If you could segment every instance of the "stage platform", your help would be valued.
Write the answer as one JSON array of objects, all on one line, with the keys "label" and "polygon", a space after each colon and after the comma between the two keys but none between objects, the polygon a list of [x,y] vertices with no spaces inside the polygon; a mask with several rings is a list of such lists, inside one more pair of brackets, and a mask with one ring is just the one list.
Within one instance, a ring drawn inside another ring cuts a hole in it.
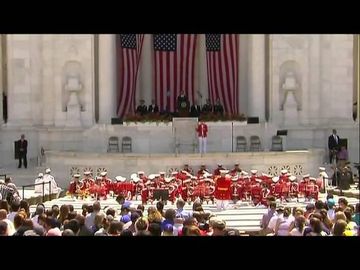
[{"label": "stage platform", "polygon": [[[287,169],[291,174],[299,176],[308,173],[317,177],[318,171],[318,167],[323,165],[323,161],[324,149],[310,149],[308,150],[299,150],[276,152],[269,151],[265,152],[232,152],[197,154],[157,154],[119,153],[90,153],[67,151],[50,151],[46,152],[46,166],[51,167],[54,176],[58,184],[63,188],[67,187],[72,175],[76,173],[83,174],[84,171],[89,170],[96,176],[102,171],[108,171],[109,178],[113,179],[118,175],[126,177],[141,170],[146,174],[157,173],[162,170],[168,173],[174,170],[181,170],[186,162],[196,173],[201,164],[205,164],[211,173],[217,167],[218,162],[228,169],[233,169],[235,163],[240,163],[240,167],[247,172],[253,169],[273,175],[279,175],[282,169]],[[35,174],[33,178],[37,178]]]}]

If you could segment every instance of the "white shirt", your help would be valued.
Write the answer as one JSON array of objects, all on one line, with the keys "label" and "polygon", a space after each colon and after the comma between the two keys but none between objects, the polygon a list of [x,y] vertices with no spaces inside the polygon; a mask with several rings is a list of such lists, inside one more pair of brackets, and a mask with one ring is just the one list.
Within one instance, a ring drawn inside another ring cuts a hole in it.
[{"label": "white shirt", "polygon": [[331,222],[332,221],[335,219],[335,210],[334,209],[330,209],[327,211],[327,215]]},{"label": "white shirt", "polygon": [[93,212],[89,214],[88,213],[85,219],[85,225],[88,229],[92,229],[90,228],[94,225],[95,217],[98,212]]},{"label": "white shirt", "polygon": [[19,212],[10,212],[7,217],[9,221],[10,220],[12,222],[14,222],[14,219],[15,215]]},{"label": "white shirt", "polygon": [[303,236],[303,233],[298,230],[298,228],[294,228],[294,230],[293,228],[289,234],[291,236]]},{"label": "white shirt", "polygon": [[[35,185],[35,189],[34,192],[36,193],[40,193],[44,192],[42,190],[42,185],[37,185],[36,187]],[[44,182],[43,178],[38,178],[36,179],[35,180],[35,184],[39,184],[43,182]]]},{"label": "white shirt", "polygon": [[16,231],[14,227],[13,222],[12,222],[8,219],[3,219],[2,221],[6,222],[8,225],[7,232],[8,230],[8,236],[12,236]]},{"label": "white shirt", "polygon": [[278,229],[277,235],[280,236],[288,236],[289,234],[289,228],[292,221],[292,219],[288,217],[281,217],[277,220],[280,222]]},{"label": "white shirt", "polygon": [[45,193],[48,194],[49,192],[49,184],[47,182],[51,181],[50,182],[51,190],[52,195],[53,193],[57,193],[59,190],[59,188],[53,176],[49,174],[45,174],[44,177],[44,181],[46,182],[45,187],[44,185],[45,191]]},{"label": "white shirt", "polygon": [[267,228],[272,230],[273,232],[275,229],[275,228],[277,221],[279,217],[276,213],[270,220]]}]

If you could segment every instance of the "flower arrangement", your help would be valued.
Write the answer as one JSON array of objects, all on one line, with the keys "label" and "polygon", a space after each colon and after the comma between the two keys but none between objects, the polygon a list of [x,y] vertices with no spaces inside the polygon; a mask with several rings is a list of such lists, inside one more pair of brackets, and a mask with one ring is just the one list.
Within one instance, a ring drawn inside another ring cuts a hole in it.
[{"label": "flower arrangement", "polygon": [[200,116],[199,119],[200,120],[207,122],[224,121],[246,121],[247,118],[246,118],[244,114],[232,114],[228,113],[221,115],[212,113],[208,113]]},{"label": "flower arrangement", "polygon": [[85,199],[90,196],[90,194],[88,190],[88,189],[84,190],[79,190],[75,193],[71,193],[68,191],[66,192],[66,196],[69,196],[74,197],[74,196],[79,199]]},{"label": "flower arrangement", "polygon": [[[170,115],[164,115],[157,113],[151,113],[142,116],[138,114],[129,114],[124,117],[124,122],[144,123],[149,122],[158,122],[156,123],[162,122],[167,123],[172,121],[172,116]],[[221,115],[212,113],[208,113],[206,114],[202,114],[199,118],[199,120],[206,121],[206,122],[225,121],[246,121],[247,117],[243,114],[232,114],[228,113]]]},{"label": "flower arrangement", "polygon": [[144,116],[137,114],[129,114],[124,117],[124,121],[127,122],[141,123],[150,122],[169,122],[172,120],[170,115],[162,115],[158,113],[148,113],[150,114],[142,115]]}]

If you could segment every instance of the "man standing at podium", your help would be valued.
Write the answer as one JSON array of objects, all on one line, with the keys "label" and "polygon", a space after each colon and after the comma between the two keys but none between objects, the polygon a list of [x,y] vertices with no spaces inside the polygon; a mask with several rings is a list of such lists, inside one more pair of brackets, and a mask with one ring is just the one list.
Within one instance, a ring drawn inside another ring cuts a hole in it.
[{"label": "man standing at podium", "polygon": [[190,104],[187,96],[186,96],[184,91],[181,91],[180,96],[177,97],[177,108],[179,113],[188,113],[189,111]]},{"label": "man standing at podium", "polygon": [[205,123],[204,121],[200,121],[196,129],[197,133],[198,133],[199,145],[199,153],[206,153],[206,147],[207,139],[208,127]]},{"label": "man standing at podium", "polygon": [[18,153],[19,163],[18,168],[21,168],[22,166],[22,160],[24,164],[25,169],[26,167],[27,169],[27,159],[26,154],[27,156],[27,150],[28,142],[29,141],[25,140],[25,136],[23,133],[21,136],[21,139],[17,141],[18,145]]}]

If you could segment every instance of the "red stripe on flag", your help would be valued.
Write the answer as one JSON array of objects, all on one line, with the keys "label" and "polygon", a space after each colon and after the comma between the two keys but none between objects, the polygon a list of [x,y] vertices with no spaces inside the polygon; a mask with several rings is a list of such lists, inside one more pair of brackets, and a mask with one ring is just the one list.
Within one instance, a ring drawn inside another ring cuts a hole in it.
[{"label": "red stripe on flag", "polygon": [[185,93],[189,98],[190,102],[192,103],[194,99],[194,76],[195,54],[197,35],[193,34],[177,34],[177,46],[176,51],[165,51],[155,50],[154,53],[154,90],[156,102],[162,111],[168,103],[170,111],[176,111],[176,101],[181,91],[185,91]]},{"label": "red stripe on flag", "polygon": [[207,59],[207,71],[209,91],[209,95],[212,103],[214,104],[218,96],[221,102],[224,107],[224,111],[233,114],[238,114],[238,67],[239,69],[238,35],[232,34],[221,34],[221,44],[220,51],[206,51]]},{"label": "red stripe on flag", "polygon": [[134,113],[135,109],[135,96],[136,92],[137,78],[139,67],[140,60],[143,44],[144,34],[140,35],[136,35],[136,41],[137,45],[136,49],[126,48],[122,48],[120,38],[118,38],[118,47],[120,58],[120,73],[119,92],[117,112],[118,117],[123,118],[126,114],[130,113]]}]

